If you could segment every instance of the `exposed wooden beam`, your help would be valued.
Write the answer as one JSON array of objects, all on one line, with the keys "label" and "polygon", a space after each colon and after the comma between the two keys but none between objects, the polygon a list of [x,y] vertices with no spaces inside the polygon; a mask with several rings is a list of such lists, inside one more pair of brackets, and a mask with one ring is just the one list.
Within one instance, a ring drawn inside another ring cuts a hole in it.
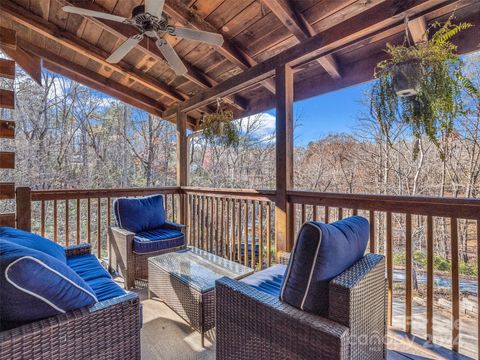
[{"label": "exposed wooden beam", "polygon": [[[259,81],[272,77],[276,67],[286,64],[292,65],[292,67],[303,64],[334,52],[363,40],[366,40],[375,35],[401,24],[406,16],[413,19],[445,6],[452,6],[452,1],[444,0],[418,0],[402,3],[395,0],[388,0],[352,18],[347,22],[340,23],[282,52],[258,65],[246,70],[242,73],[228,79],[216,86],[192,97],[178,106],[184,111],[190,111],[198,107],[210,103],[217,97],[228,96],[251,86]],[[165,110],[165,117],[177,112],[177,105]],[[453,2],[459,6],[466,6],[473,2],[459,0]]]},{"label": "exposed wooden beam", "polygon": [[[196,12],[182,4],[182,2],[178,0],[171,0],[167,2],[166,1],[164,9],[165,13],[176,21],[190,27],[200,30],[212,32],[220,32],[208,22],[201,18]],[[232,63],[244,70],[258,64],[258,62],[246,53],[226,39],[221,47],[220,45],[213,48]],[[275,93],[275,85],[273,81],[267,81],[262,83],[270,92]]]},{"label": "exposed wooden beam", "polygon": [[0,152],[0,169],[14,169],[15,167],[15,153],[13,152]]},{"label": "exposed wooden beam", "polygon": [[4,78],[13,79],[15,78],[15,62],[11,60],[5,59],[0,59],[0,77]]},{"label": "exposed wooden beam", "polygon": [[93,71],[74,63],[64,59],[57,55],[45,49],[36,46],[21,39],[18,39],[18,46],[26,51],[30,52],[44,59],[43,66],[52,71],[68,77],[73,80],[117,98],[136,107],[140,108],[153,114],[158,116],[162,116],[162,106],[156,101],[108,78],[104,77]]},{"label": "exposed wooden beam", "polygon": [[0,214],[0,227],[15,227],[15,222],[16,218],[15,213],[6,213],[4,214]]},{"label": "exposed wooden beam", "polygon": [[408,28],[411,36],[413,40],[416,44],[425,42],[428,40],[427,37],[427,24],[424,16],[417,18],[410,21],[408,21]]},{"label": "exposed wooden beam", "polygon": [[289,252],[293,246],[293,218],[292,205],[288,203],[287,191],[293,188],[293,108],[294,94],[293,69],[288,65],[283,65],[276,69],[276,89],[277,87],[276,102],[276,189],[275,212],[275,239],[278,251]]},{"label": "exposed wooden beam", "polygon": [[[316,34],[315,30],[313,28],[303,16],[301,13],[297,12],[295,8],[286,0],[262,0],[262,1],[292,34],[301,42],[306,40]],[[317,60],[322,67],[334,78],[340,78],[341,74],[338,65],[332,55],[327,55],[318,59]]]},{"label": "exposed wooden beam", "polygon": [[19,6],[8,0],[3,0],[0,7],[3,13],[13,20],[64,46],[89,58],[102,65],[118,71],[122,75],[135,81],[174,100],[179,101],[186,99],[186,95],[180,93],[175,89],[142,72],[126,63],[122,62],[115,64],[108,63],[106,60],[110,54],[96,47],[84,40],[79,38],[72,34],[59,28],[55,25]]},{"label": "exposed wooden beam", "polygon": [[6,48],[15,49],[16,47],[16,33],[14,30],[3,27],[0,27],[0,48],[4,49]]},{"label": "exposed wooden beam", "polygon": [[11,90],[4,89],[0,89],[0,108],[14,109],[15,107],[15,103],[14,92]]},{"label": "exposed wooden beam", "polygon": [[0,120],[0,138],[13,139],[15,136],[15,123],[14,121]]},{"label": "exposed wooden beam", "polygon": [[15,183],[0,183],[0,200],[5,200],[14,199],[15,197]]},{"label": "exposed wooden beam", "polygon": [[42,77],[41,70],[42,65],[41,62],[41,58],[32,54],[27,53],[21,48],[17,47],[16,49],[6,48],[2,50],[19,65],[26,72],[41,86],[42,85],[41,81]]}]

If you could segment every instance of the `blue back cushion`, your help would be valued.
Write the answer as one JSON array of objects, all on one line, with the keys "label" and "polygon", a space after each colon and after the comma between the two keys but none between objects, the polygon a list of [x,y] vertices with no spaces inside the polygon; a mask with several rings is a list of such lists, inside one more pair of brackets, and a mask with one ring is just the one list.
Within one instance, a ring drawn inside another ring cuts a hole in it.
[{"label": "blue back cushion", "polygon": [[118,227],[137,233],[143,231],[151,230],[159,228],[163,226],[165,222],[165,214],[162,195],[156,195],[142,198],[121,198],[116,200],[114,204],[114,210]]},{"label": "blue back cushion", "polygon": [[61,246],[50,240],[38,235],[25,231],[8,227],[0,227],[0,239],[6,240],[22,246],[36,250],[42,252],[51,256],[64,263],[66,263],[66,256],[65,249]]},{"label": "blue back cushion", "polygon": [[67,312],[82,307],[93,305],[97,300],[91,287],[78,275],[64,263],[45,253],[4,240],[0,240],[0,317],[2,321],[2,328],[7,328],[6,324],[20,324],[45,318]]},{"label": "blue back cushion", "polygon": [[369,237],[369,221],[358,215],[329,224],[325,224],[317,222],[307,222],[301,228],[291,256],[282,287],[280,299],[285,302],[300,309],[320,315],[326,315],[328,308],[328,301],[329,295],[328,291],[329,281],[347,269],[364,256]]}]

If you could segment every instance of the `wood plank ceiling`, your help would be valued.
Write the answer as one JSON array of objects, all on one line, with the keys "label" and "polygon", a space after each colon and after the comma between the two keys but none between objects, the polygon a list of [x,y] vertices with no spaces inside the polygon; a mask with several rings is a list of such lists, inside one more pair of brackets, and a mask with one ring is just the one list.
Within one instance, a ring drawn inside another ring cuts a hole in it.
[{"label": "wood plank ceiling", "polygon": [[[411,9],[421,9],[427,24],[437,19],[443,19],[455,11],[457,18],[477,22],[480,17],[480,0],[300,0],[167,0],[164,11],[173,24],[222,33],[225,39],[223,47],[215,47],[166,35],[166,39],[175,49],[186,64],[188,75],[176,77],[152,41],[146,38],[118,64],[109,64],[105,59],[128,37],[137,32],[133,27],[123,24],[65,13],[61,8],[67,4],[128,17],[135,6],[142,4],[144,0],[1,0],[0,26],[16,30],[19,50],[29,52],[33,59],[43,58],[43,67],[60,73],[117,97],[131,104],[160,116],[166,110],[230,79],[294,46],[341,24],[361,21],[362,14],[380,11],[384,17],[396,20],[398,26],[378,31],[369,38],[297,66],[295,77],[295,99],[301,99],[367,80],[372,77],[374,66],[384,55],[382,51],[386,42],[402,42],[405,31],[402,17]],[[273,79],[266,78],[224,98],[224,105],[240,116],[264,110],[274,105],[275,88]],[[199,123],[202,113],[215,110],[213,101],[189,112],[189,126],[194,129]],[[465,51],[478,50],[478,42],[466,41]],[[477,28],[470,31],[469,39],[479,34]]]}]

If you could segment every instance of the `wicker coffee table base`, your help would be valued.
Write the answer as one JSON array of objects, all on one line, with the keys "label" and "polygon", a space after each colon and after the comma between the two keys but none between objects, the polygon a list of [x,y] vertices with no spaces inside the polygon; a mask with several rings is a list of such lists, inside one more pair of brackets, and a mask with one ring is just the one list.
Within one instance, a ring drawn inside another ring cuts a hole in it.
[{"label": "wicker coffee table base", "polygon": [[148,289],[148,298],[155,297],[162,301],[180,316],[196,330],[201,333],[201,343],[204,348],[204,334],[215,326],[215,289],[202,293],[177,278],[153,263],[149,261],[148,266],[148,274],[149,278]]}]

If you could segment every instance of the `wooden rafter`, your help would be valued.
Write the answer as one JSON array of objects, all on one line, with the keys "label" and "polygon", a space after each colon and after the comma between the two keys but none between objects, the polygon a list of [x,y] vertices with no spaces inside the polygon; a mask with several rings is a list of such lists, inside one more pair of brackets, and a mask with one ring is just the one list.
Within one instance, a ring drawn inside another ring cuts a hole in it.
[{"label": "wooden rafter", "polygon": [[[200,30],[212,32],[218,32],[218,30],[208,22],[203,19],[193,10],[182,5],[180,1],[176,0],[171,0],[167,2],[166,1],[164,9],[165,13],[176,21],[193,28]],[[242,69],[245,70],[253,66],[258,64],[258,62],[238,47],[232,44],[227,40],[225,40],[223,46],[218,46],[214,48],[217,51],[228,60]],[[275,93],[275,83],[269,80],[262,83],[267,89],[273,93]]]},{"label": "wooden rafter", "polygon": [[4,52],[20,66],[22,67],[24,71],[28,73],[39,85],[42,85],[41,80],[41,69],[42,65],[41,62],[41,58],[32,54],[27,53],[22,49],[18,47],[16,49],[8,48],[8,47],[3,49]]},{"label": "wooden rafter", "polygon": [[141,84],[176,101],[184,100],[188,98],[185,94],[181,94],[175,89],[168,85],[163,83],[156,79],[123,62],[116,64],[110,64],[105,60],[110,54],[102,50],[66,31],[62,30],[55,25],[38,16],[33,14],[8,0],[2,0],[1,5],[2,15],[4,14],[13,20],[66,47],[87,57],[104,66],[108,67]]},{"label": "wooden rafter", "polygon": [[[89,17],[88,19],[103,29],[111,33],[123,41],[139,32],[133,27],[128,25],[99,18]],[[183,76],[204,89],[215,86],[218,82],[211,78],[196,67],[184,59],[182,59],[187,69],[187,73]],[[144,62],[152,57],[156,61],[164,62],[163,56],[152,39],[145,37],[137,47],[144,55]],[[95,11],[107,12],[107,10],[93,2],[84,0],[69,0],[68,3],[75,6]],[[245,100],[238,97],[226,98],[225,101],[240,110],[245,110]],[[144,69],[147,65],[143,63],[138,63],[137,68],[146,72],[148,68]],[[154,62],[152,62],[149,67],[153,66]]]},{"label": "wooden rafter", "polygon": [[[316,34],[315,30],[311,26],[301,13],[297,12],[295,8],[286,0],[262,0],[262,3],[269,8],[282,23],[300,42],[304,41]],[[317,60],[322,67],[334,78],[341,78],[341,73],[338,64],[332,55],[327,55],[318,59]]]},{"label": "wooden rafter", "polygon": [[[362,41],[365,41],[383,32],[387,32],[403,23],[405,17],[413,19],[431,12],[438,12],[442,9],[449,9],[453,6],[459,8],[470,5],[475,4],[475,1],[461,0],[456,1],[440,0],[418,0],[411,2],[399,4],[397,0],[387,0],[380,4],[352,18],[347,22],[340,23],[308,39],[300,44],[296,45],[265,61],[261,65],[253,67],[227,80],[211,89],[205,91],[180,104],[180,108],[184,111],[190,111],[211,102],[217,97],[227,96],[249,87],[262,80],[272,77],[276,68],[284,64],[288,64],[294,67],[311,61]],[[165,111],[164,116],[168,117],[177,112],[177,106],[172,106]]]},{"label": "wooden rafter", "polygon": [[421,43],[427,41],[427,24],[424,16],[418,18],[408,22],[408,28],[413,40],[416,44]]}]

